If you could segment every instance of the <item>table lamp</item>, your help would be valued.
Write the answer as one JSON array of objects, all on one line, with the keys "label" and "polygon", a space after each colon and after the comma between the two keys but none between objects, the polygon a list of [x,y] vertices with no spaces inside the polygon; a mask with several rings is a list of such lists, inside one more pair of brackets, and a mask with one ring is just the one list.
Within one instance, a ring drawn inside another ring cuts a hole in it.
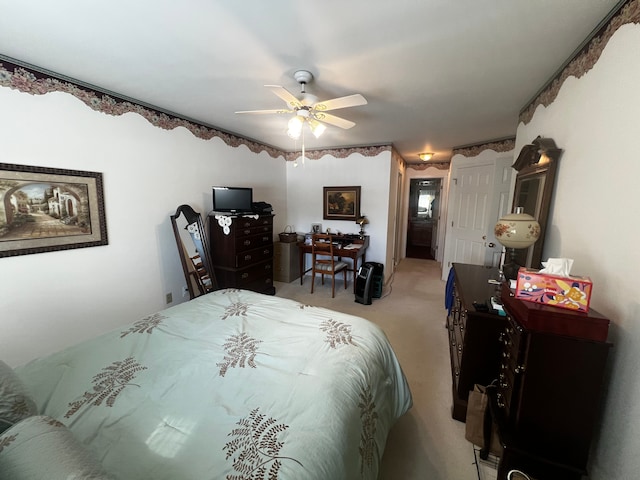
[{"label": "table lamp", "polygon": [[369,223],[367,218],[365,217],[367,216],[361,215],[363,216],[358,217],[355,223],[359,225],[360,225],[360,230],[359,234],[361,239],[364,239],[365,234],[364,225]]},{"label": "table lamp", "polygon": [[512,280],[517,277],[517,273],[520,267],[515,260],[516,253],[516,249],[526,249],[535,243],[538,239],[540,235],[540,226],[537,220],[529,214],[524,213],[523,207],[516,207],[514,213],[507,214],[500,218],[496,224],[494,230],[495,237],[499,242],[507,248],[507,253],[509,257],[509,261],[504,263],[502,270],[504,277],[508,280]]}]

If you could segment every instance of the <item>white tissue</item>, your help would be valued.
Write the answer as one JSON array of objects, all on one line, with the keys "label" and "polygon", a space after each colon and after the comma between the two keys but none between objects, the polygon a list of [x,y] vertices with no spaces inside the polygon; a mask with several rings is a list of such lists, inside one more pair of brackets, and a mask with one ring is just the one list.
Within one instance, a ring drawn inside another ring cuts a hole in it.
[{"label": "white tissue", "polygon": [[538,273],[544,273],[563,276],[570,276],[570,273],[574,260],[569,258],[549,258],[547,262],[542,262],[543,268]]}]

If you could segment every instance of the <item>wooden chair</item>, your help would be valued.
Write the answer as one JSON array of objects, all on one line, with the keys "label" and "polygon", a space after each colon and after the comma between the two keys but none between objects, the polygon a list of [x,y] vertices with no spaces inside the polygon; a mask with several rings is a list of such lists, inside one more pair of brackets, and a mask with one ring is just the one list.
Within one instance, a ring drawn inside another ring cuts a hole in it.
[{"label": "wooden chair", "polygon": [[325,274],[332,276],[332,298],[335,298],[335,277],[341,270],[344,275],[344,288],[347,289],[347,270],[349,265],[334,255],[334,246],[331,235],[325,234],[314,234],[312,237],[312,276],[311,293],[313,294],[314,290],[315,278],[316,273],[321,274],[322,283],[324,286],[324,278]]}]

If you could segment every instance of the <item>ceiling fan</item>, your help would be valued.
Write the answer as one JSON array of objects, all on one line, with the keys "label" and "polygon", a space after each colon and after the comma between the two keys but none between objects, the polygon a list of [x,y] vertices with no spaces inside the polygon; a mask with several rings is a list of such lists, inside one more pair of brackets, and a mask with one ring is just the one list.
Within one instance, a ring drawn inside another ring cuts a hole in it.
[{"label": "ceiling fan", "polygon": [[237,111],[236,114],[294,114],[288,123],[288,136],[298,139],[301,134],[303,126],[307,124],[314,135],[317,139],[326,129],[326,123],[343,129],[349,129],[355,126],[354,122],[325,112],[344,108],[358,106],[367,104],[367,100],[361,94],[355,94],[319,102],[317,97],[305,91],[305,86],[313,80],[313,76],[311,72],[304,70],[299,70],[294,73],[294,78],[301,86],[301,94],[299,99],[282,86],[274,85],[264,85],[276,95],[286,102],[287,108],[281,109]]}]

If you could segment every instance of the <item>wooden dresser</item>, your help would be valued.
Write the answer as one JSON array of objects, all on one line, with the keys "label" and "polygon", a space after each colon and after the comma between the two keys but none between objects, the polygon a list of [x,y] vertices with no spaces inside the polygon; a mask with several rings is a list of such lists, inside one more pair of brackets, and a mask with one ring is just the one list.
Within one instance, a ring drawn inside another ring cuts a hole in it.
[{"label": "wooden dresser", "polygon": [[498,286],[487,281],[499,279],[499,273],[497,268],[454,263],[453,304],[447,318],[453,392],[452,418],[465,422],[469,391],[473,389],[474,384],[489,385],[497,376],[501,360],[502,348],[499,338],[507,323],[506,317],[500,316],[495,312],[478,310],[475,305],[486,305],[491,296],[499,296]]},{"label": "wooden dresser", "polygon": [[209,223],[211,258],[216,279],[220,288],[240,288],[267,294],[275,294],[275,288],[273,284],[273,215],[247,216],[229,215],[219,219],[213,214],[209,214]]},{"label": "wooden dresser", "polygon": [[534,477],[549,480],[579,480],[585,475],[592,437],[598,420],[607,358],[611,345],[607,340],[609,320],[592,309],[588,314],[518,300],[505,283],[501,296],[509,323],[501,336],[502,354],[497,392],[492,402],[492,412],[498,423],[501,440],[505,448],[498,470],[498,480],[506,479],[508,470],[519,469]]}]

